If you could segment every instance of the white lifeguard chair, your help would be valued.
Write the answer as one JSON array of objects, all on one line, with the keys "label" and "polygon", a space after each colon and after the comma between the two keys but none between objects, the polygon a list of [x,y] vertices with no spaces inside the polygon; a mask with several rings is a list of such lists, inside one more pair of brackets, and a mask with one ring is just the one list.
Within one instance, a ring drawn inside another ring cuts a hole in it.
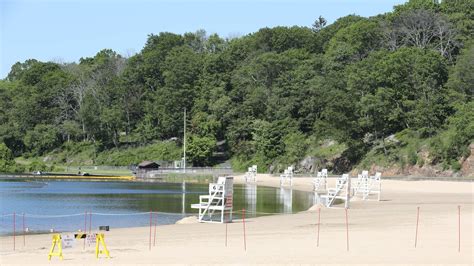
[{"label": "white lifeguard chair", "polygon": [[355,188],[353,190],[353,194],[354,196],[358,196],[364,192],[367,188],[368,183],[369,175],[367,170],[363,170],[361,174],[358,174],[357,181]]},{"label": "white lifeguard chair", "polygon": [[202,195],[199,197],[200,201],[199,204],[192,204],[190,208],[199,209],[199,216],[198,218],[200,222],[221,223],[232,222],[233,198],[233,177],[228,176],[226,177],[218,177],[217,183],[209,183],[209,195]]},{"label": "white lifeguard chair", "polygon": [[289,166],[288,168],[284,170],[284,173],[280,175],[280,186],[283,186],[287,184],[290,186],[292,186],[292,179],[294,174],[294,170],[293,166]]},{"label": "white lifeguard chair", "polygon": [[320,191],[327,191],[327,180],[328,174],[327,169],[322,169],[322,171],[318,172],[316,177],[313,180],[313,191],[317,192]]},{"label": "white lifeguard chair", "polygon": [[344,205],[345,208],[349,208],[350,199],[351,195],[351,190],[350,188],[351,184],[351,180],[348,174],[344,174],[336,180],[336,187],[334,188],[329,188],[326,195],[322,195],[321,198],[325,200],[324,202],[326,207],[332,207],[336,200],[337,199],[343,200],[345,204]]},{"label": "white lifeguard chair", "polygon": [[370,196],[371,195],[377,195],[377,201],[380,201],[381,195],[381,181],[382,173],[380,172],[375,172],[377,173],[373,176],[370,176],[369,181],[370,179],[370,190],[368,196],[369,198]]},{"label": "white lifeguard chair", "polygon": [[244,176],[245,180],[245,182],[256,182],[257,170],[257,165],[252,165],[252,167],[249,167],[248,170]]},{"label": "white lifeguard chair", "polygon": [[363,200],[370,200],[370,196],[373,195],[377,195],[377,200],[380,201],[381,191],[381,177],[382,173],[378,172],[373,176],[369,176],[368,171],[363,171],[361,175],[358,175],[357,185],[354,191],[354,196],[360,197]]}]

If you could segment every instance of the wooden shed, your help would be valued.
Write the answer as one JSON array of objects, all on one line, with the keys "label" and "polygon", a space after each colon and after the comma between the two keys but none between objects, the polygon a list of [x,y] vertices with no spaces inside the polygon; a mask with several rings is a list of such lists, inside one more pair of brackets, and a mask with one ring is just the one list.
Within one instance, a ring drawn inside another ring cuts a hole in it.
[{"label": "wooden shed", "polygon": [[136,169],[136,177],[139,178],[145,178],[147,177],[147,173],[151,171],[158,170],[160,166],[158,163],[151,161],[144,161],[139,164],[138,165]]},{"label": "wooden shed", "polygon": [[138,164],[137,168],[140,169],[151,169],[155,170],[159,168],[160,165],[158,163],[151,161],[144,161],[139,164]]}]

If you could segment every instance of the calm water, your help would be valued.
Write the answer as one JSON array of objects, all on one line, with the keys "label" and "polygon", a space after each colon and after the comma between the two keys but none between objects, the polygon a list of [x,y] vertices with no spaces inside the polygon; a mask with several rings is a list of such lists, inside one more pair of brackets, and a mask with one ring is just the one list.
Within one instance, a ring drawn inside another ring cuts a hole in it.
[{"label": "calm water", "polygon": [[[195,215],[197,210],[190,208],[191,203],[199,203],[199,195],[208,194],[208,184],[202,184],[186,183],[184,190],[182,184],[109,181],[72,181],[58,180],[36,181],[22,181],[0,180],[0,207],[1,223],[0,234],[11,234],[13,230],[13,218],[12,213],[16,211],[16,230],[21,232],[23,225],[23,219],[22,214],[26,212],[25,225],[30,232],[41,232],[48,231],[52,228],[56,231],[72,231],[84,229],[85,211],[96,213],[91,217],[87,216],[87,230],[91,219],[93,231],[100,225],[108,225],[112,228],[143,226],[149,225],[150,219],[150,214],[137,214],[152,210],[158,212],[157,219],[157,224],[172,224],[186,216]],[[244,185],[234,185],[234,211],[246,208],[246,216],[253,217],[269,213],[293,213],[308,209],[315,201],[314,194],[305,192],[296,191],[286,188],[272,188],[248,184]],[[40,217],[45,215],[51,215],[57,217]],[[74,215],[72,216],[58,216],[60,215]]]}]

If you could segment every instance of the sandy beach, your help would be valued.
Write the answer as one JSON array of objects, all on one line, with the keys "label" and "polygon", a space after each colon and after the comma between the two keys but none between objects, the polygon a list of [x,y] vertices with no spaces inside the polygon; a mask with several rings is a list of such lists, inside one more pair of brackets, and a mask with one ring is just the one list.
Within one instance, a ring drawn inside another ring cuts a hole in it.
[{"label": "sandy beach", "polygon": [[[75,264],[79,265],[102,264],[122,264],[126,265],[145,264],[408,264],[456,264],[471,265],[473,261],[473,198],[474,186],[473,182],[411,181],[383,180],[381,201],[369,201],[353,200],[348,211],[349,243],[349,251],[347,247],[345,212],[343,208],[321,208],[321,216],[319,242],[317,247],[318,207],[314,206],[309,210],[301,213],[260,217],[246,220],[246,250],[244,250],[243,223],[239,219],[227,225],[227,247],[226,244],[226,224],[205,224],[193,223],[158,226],[156,230],[156,244],[149,250],[149,227],[113,229],[105,234],[107,245],[112,258],[95,258],[93,245],[84,249],[81,241],[73,248],[64,250],[64,261],[54,256],[50,263],[47,258],[51,243],[51,235],[28,235],[24,247],[22,237],[17,237],[16,251],[12,250],[13,237],[0,237],[0,265]],[[312,191],[311,178],[294,178],[293,190]],[[279,186],[279,178],[268,175],[258,175],[258,185]],[[461,206],[461,229],[460,252],[458,252],[458,205]],[[420,207],[419,225],[417,247],[414,248],[417,207]],[[235,182],[242,183],[244,178],[238,175]],[[330,178],[330,186],[336,179]]]}]

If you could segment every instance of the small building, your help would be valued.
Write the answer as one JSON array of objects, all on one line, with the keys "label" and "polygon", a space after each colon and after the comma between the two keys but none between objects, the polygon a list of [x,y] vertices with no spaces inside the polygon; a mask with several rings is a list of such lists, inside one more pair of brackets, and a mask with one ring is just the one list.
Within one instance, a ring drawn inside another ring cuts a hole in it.
[{"label": "small building", "polygon": [[139,178],[146,178],[148,172],[158,170],[160,166],[158,163],[151,161],[144,161],[139,164],[138,165],[136,169],[136,177]]}]

